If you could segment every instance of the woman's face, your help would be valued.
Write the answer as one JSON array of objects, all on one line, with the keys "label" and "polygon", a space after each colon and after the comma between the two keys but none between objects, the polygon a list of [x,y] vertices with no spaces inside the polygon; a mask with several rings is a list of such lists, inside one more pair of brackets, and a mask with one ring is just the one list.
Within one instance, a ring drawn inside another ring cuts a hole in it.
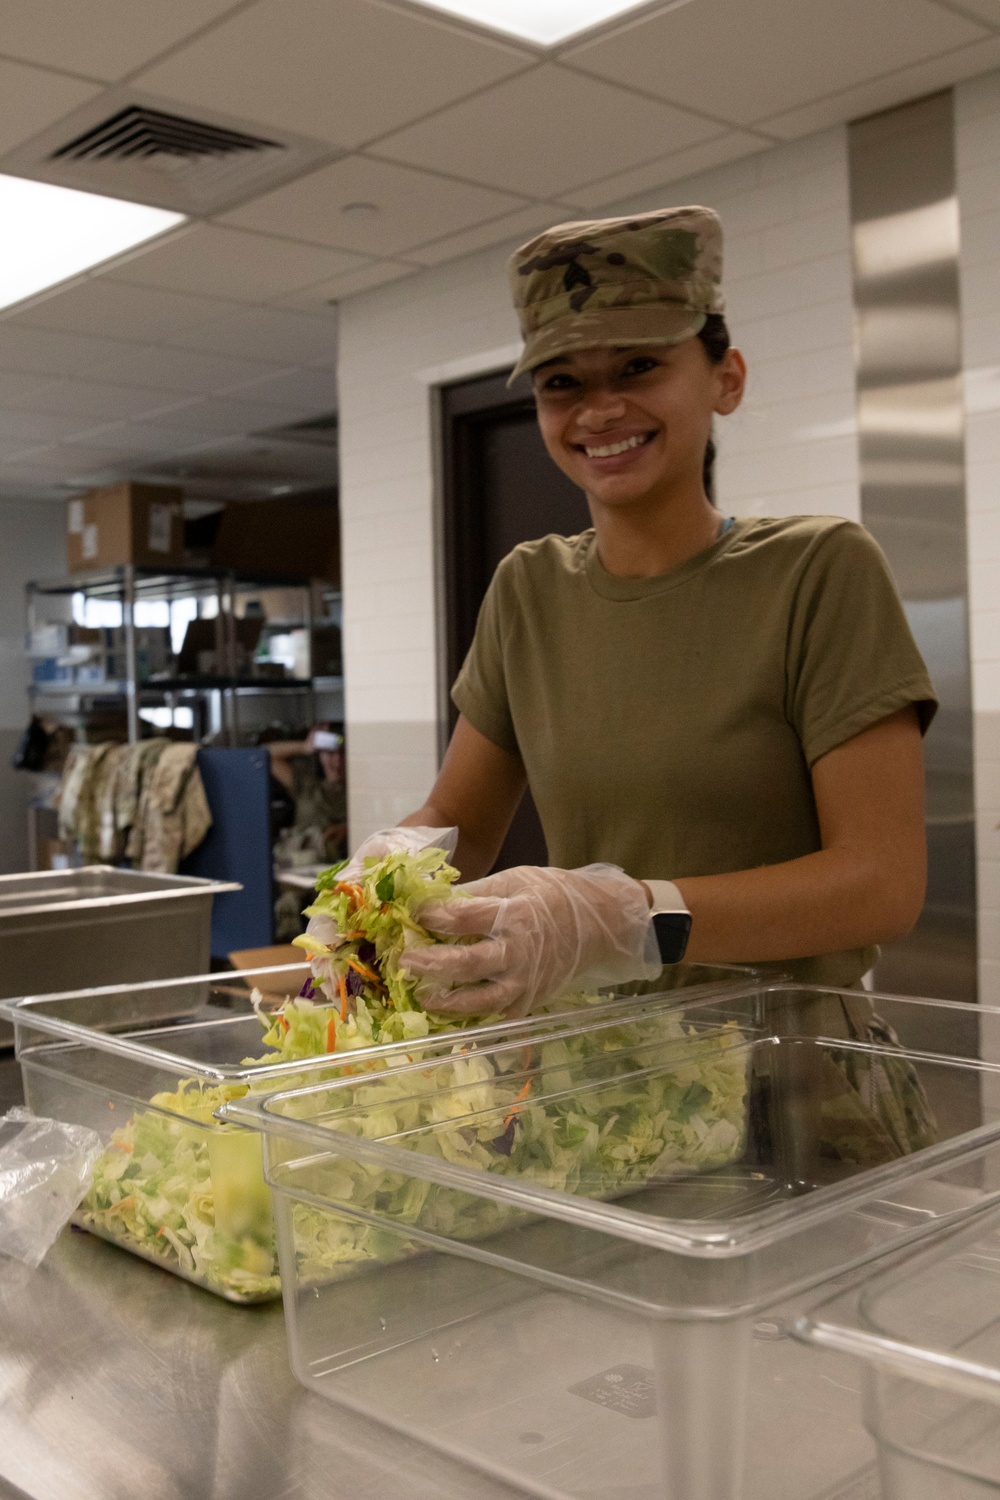
[{"label": "woman's face", "polygon": [[571,352],[536,368],[533,379],[539,425],[548,452],[560,469],[597,504],[619,507],[668,496],[680,487],[701,486],[702,463],[714,413],[726,414],[734,410],[742,398],[746,372],[740,352],[730,348],[720,364],[712,365],[699,338],[693,337],[675,345],[589,349]]}]

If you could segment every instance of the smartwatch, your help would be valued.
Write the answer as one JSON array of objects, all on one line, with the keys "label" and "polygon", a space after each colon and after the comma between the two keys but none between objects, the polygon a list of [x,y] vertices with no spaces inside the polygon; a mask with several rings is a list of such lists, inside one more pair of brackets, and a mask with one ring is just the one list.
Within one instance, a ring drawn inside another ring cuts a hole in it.
[{"label": "smartwatch", "polygon": [[652,904],[650,915],[654,930],[661,960],[665,964],[678,963],[684,958],[692,923],[692,917],[677,886],[673,882],[658,880],[644,880],[645,884],[652,894]]}]

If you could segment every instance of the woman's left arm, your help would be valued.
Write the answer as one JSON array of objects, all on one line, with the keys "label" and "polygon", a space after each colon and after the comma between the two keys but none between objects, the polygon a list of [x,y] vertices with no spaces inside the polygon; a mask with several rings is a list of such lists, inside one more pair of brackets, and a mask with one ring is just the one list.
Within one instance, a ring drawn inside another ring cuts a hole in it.
[{"label": "woman's left arm", "polygon": [[694,918],[685,959],[698,962],[761,962],[798,958],[892,941],[910,931],[922,909],[926,883],[923,746],[915,707],[908,707],[885,718],[817,759],[811,771],[822,842],[822,850],[787,862],[729,874],[675,880]]}]

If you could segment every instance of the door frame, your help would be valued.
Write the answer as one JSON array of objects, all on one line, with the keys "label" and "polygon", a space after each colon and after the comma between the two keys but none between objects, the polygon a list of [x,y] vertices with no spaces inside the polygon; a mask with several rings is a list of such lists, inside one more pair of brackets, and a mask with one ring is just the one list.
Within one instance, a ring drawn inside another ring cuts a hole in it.
[{"label": "door frame", "polygon": [[449,387],[488,376],[502,376],[504,381],[520,357],[524,345],[519,341],[416,370],[415,378],[427,391],[427,413],[433,477],[432,507],[436,704],[438,765],[443,758],[451,733],[451,712],[448,637],[448,577],[446,557],[446,460],[445,421],[443,413],[443,393]]}]

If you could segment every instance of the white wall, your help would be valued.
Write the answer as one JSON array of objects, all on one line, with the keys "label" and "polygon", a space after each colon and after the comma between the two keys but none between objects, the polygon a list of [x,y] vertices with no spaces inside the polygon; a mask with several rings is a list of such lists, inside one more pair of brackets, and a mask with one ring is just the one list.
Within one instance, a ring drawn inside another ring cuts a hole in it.
[{"label": "white wall", "polygon": [[981,1002],[1000,1006],[1000,687],[1000,72],[958,86],[955,97],[957,174],[961,221],[961,285],[967,422],[966,443],[971,628],[973,667]]},{"label": "white wall", "polygon": [[[437,671],[434,570],[434,440],[429,382],[478,373],[508,363],[518,334],[508,295],[504,264],[513,245],[504,245],[347,300],[340,311],[341,458],[348,744],[352,842],[394,821],[423,801],[437,766]],[[835,513],[857,518],[859,503],[854,395],[846,132],[838,128],[673,184],[606,210],[625,213],[677,203],[702,202],[719,209],[726,233],[726,283],[731,329],[750,361],[751,379],[745,407],[720,428],[719,503],[730,514]]]},{"label": "white wall", "polygon": [[65,572],[65,507],[60,503],[30,502],[0,502],[0,874],[28,868],[26,816],[27,800],[34,788],[34,777],[11,769],[11,758],[28,717],[27,687],[31,667],[24,653],[25,602],[23,585],[32,578],[55,577]]}]

